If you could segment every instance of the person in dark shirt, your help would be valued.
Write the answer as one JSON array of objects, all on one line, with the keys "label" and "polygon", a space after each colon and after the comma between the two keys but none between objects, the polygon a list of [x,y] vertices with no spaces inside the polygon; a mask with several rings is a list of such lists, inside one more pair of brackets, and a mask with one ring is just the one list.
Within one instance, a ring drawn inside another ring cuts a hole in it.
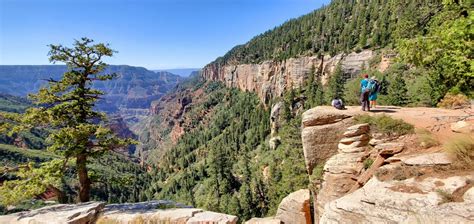
[{"label": "person in dark shirt", "polygon": [[369,74],[362,74],[363,78],[360,83],[360,89],[361,91],[360,100],[362,107],[362,111],[365,111],[367,108],[367,111],[370,111],[369,96],[370,90],[368,87],[369,82],[368,75]]}]

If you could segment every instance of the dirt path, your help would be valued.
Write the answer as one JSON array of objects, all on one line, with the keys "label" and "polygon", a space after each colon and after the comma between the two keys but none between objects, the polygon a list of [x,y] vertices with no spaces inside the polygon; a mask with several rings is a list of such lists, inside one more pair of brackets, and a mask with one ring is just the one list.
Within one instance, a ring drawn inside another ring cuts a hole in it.
[{"label": "dirt path", "polygon": [[347,109],[352,112],[362,114],[364,113],[376,115],[385,114],[398,119],[403,119],[404,121],[413,125],[417,128],[427,129],[437,137],[440,142],[444,142],[455,135],[457,135],[457,133],[452,132],[450,127],[452,123],[463,120],[474,125],[474,109],[452,110],[438,108],[416,107],[405,107],[381,106],[374,109],[370,112],[362,112],[358,106],[348,106]]}]

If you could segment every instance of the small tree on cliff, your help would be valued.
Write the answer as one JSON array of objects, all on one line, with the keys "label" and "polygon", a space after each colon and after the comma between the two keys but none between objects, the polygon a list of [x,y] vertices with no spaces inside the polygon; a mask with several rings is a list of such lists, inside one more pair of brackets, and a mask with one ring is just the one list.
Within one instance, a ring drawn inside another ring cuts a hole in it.
[{"label": "small tree on cliff", "polygon": [[344,87],[345,81],[345,80],[343,76],[343,72],[341,64],[338,64],[334,73],[329,79],[327,89],[327,101],[330,102],[334,99],[337,98],[342,99],[344,102],[343,96],[344,98],[345,85]]},{"label": "small tree on cliff", "polygon": [[[106,66],[102,59],[113,55],[114,51],[105,44],[93,44],[93,40],[85,38],[75,41],[73,48],[65,47],[61,45],[50,45],[49,58],[51,63],[61,62],[67,65],[68,69],[60,80],[48,79],[49,85],[40,89],[38,93],[29,96],[36,106],[27,110],[24,115],[16,116],[10,115],[5,117],[15,121],[18,125],[11,129],[11,133],[27,128],[42,126],[50,129],[50,134],[47,139],[49,144],[48,150],[58,155],[58,159],[42,164],[39,169],[30,166],[26,169],[20,169],[22,179],[6,183],[0,192],[14,195],[14,190],[23,189],[27,191],[22,197],[31,196],[45,189],[55,189],[60,195],[60,179],[63,179],[63,172],[69,161],[75,161],[76,170],[79,182],[78,198],[80,202],[90,201],[91,180],[88,173],[87,163],[90,157],[97,157],[115,148],[126,146],[135,142],[131,139],[122,139],[118,137],[108,128],[102,125],[106,118],[105,114],[94,110],[95,103],[104,93],[91,87],[93,82],[110,80],[114,78],[116,74],[102,74]],[[36,173],[36,179],[27,175]],[[10,192],[4,188],[10,188]]]}]

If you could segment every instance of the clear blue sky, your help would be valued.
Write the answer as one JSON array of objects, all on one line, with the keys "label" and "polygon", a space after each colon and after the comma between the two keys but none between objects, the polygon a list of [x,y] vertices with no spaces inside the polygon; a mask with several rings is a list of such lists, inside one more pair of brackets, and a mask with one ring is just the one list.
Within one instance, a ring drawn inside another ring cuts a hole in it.
[{"label": "clear blue sky", "polygon": [[150,69],[169,68],[200,67],[222,55],[236,45],[245,43],[253,37],[288,20],[310,12],[329,2],[329,0],[155,0],[51,0],[0,0],[0,64],[49,64],[47,57],[49,43],[70,45],[73,40],[85,36],[100,42],[110,43],[113,48],[120,52],[106,62],[112,64],[125,64],[145,67]]}]

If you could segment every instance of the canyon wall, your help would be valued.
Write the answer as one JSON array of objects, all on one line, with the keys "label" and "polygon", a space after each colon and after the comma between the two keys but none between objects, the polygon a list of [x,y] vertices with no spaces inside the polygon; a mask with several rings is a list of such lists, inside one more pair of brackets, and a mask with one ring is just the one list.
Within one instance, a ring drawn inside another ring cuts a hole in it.
[{"label": "canyon wall", "polygon": [[[326,106],[319,106],[304,112],[302,118],[302,139],[306,166],[309,176],[315,223],[474,223],[474,173],[467,167],[451,166],[457,161],[443,151],[432,152],[437,148],[421,149],[414,135],[404,135],[396,137],[380,133],[366,124],[354,125],[352,116],[363,113],[356,107],[349,107],[345,110],[339,110]],[[403,115],[404,120],[421,119],[411,111],[417,111],[421,108],[404,109],[400,108],[385,115],[396,117]],[[422,112],[425,119],[438,119],[439,114],[448,112],[434,110]],[[456,114],[450,110],[451,115]]]},{"label": "canyon wall", "polygon": [[332,73],[335,69],[338,63],[341,63],[344,74],[346,78],[353,78],[368,65],[370,59],[376,54],[371,50],[365,50],[358,53],[354,52],[349,54],[339,54],[333,57],[326,55],[321,58],[313,56],[293,58],[283,61],[266,61],[259,64],[221,65],[212,63],[204,67],[202,71],[202,77],[208,80],[219,81],[223,82],[228,87],[235,87],[245,91],[255,92],[263,102],[267,102],[273,97],[281,96],[286,89],[290,88],[297,88],[303,84],[313,66],[321,78],[322,83],[325,84]]}]

